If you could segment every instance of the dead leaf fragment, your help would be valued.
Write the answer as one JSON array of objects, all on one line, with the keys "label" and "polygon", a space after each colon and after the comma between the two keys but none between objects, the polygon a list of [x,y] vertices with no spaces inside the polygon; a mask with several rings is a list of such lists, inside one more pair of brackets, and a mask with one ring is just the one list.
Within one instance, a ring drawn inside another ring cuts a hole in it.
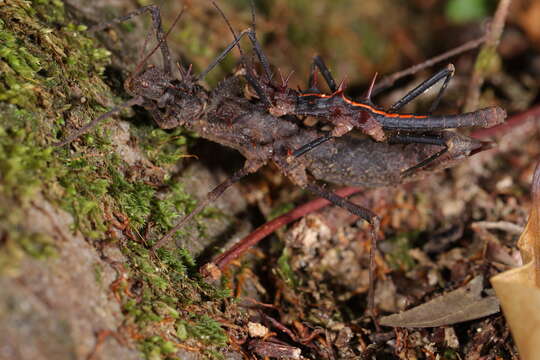
[{"label": "dead leaf fragment", "polygon": [[478,276],[471,280],[467,285],[438,297],[428,302],[401,313],[391,315],[381,318],[380,324],[385,326],[400,327],[435,327],[454,324],[462,322],[477,319],[499,312],[499,302],[495,296],[482,297],[481,293],[483,289],[483,280],[482,276]]},{"label": "dead leaf fragment", "polygon": [[533,202],[526,227],[517,243],[525,265],[494,276],[491,281],[501,304],[502,309],[520,353],[520,358],[524,360],[539,359],[538,345],[540,341],[540,290],[539,286],[540,278],[540,162],[536,168],[533,178],[532,187]]},{"label": "dead leaf fragment", "polygon": [[256,340],[252,340],[249,344],[249,349],[255,353],[260,356],[266,357],[279,358],[296,359],[300,359],[301,355],[301,350],[298,348],[281,342],[273,341]]}]

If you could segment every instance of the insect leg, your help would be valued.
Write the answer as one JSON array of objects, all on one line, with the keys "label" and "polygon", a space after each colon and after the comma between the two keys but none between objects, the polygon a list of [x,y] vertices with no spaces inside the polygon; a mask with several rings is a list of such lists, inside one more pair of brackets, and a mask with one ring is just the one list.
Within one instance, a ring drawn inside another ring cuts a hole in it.
[{"label": "insect leg", "polygon": [[444,79],[444,82],[438,93],[436,98],[430,108],[430,113],[439,105],[440,99],[448,84],[455,71],[455,67],[450,63],[446,68],[441,70],[409,92],[405,96],[390,107],[389,112],[396,112],[402,108],[405,105],[414,99],[422,94],[432,86],[443,79]]},{"label": "insect leg", "polygon": [[145,12],[149,12],[151,14],[153,26],[156,34],[156,38],[159,44],[163,59],[163,70],[168,75],[172,75],[172,63],[169,49],[165,39],[165,35],[163,29],[159,7],[155,5],[149,5],[140,8],[129,13],[105,23],[99,24],[89,29],[90,32],[100,31],[104,29],[131,19],[136,16],[139,16]]},{"label": "insect leg", "polygon": [[184,226],[198,214],[207,206],[218,198],[231,186],[249,174],[258,170],[264,163],[247,161],[243,168],[221,183],[212,190],[206,196],[197,206],[193,211],[185,216],[154,245],[152,249],[158,249],[165,245],[174,235],[176,232]]},{"label": "insect leg", "polygon": [[[212,3],[222,17],[226,23],[236,42],[237,47],[241,55],[241,59],[243,67],[246,71],[246,78],[248,82],[255,90],[257,94],[266,106],[271,106],[271,103],[258,80],[256,78],[251,69],[247,64],[242,48],[238,45],[238,38],[235,32],[227,18],[219,6],[212,0]],[[252,42],[258,43],[254,35],[249,35],[254,29],[248,30],[247,31],[249,37]],[[256,50],[259,56],[263,56],[266,62],[266,58],[262,54],[262,49],[260,53]],[[269,72],[269,69],[265,69],[265,71]],[[265,66],[268,66],[267,61]],[[260,49],[260,45],[259,47],[256,49]]]},{"label": "insect leg", "polygon": [[421,161],[415,165],[401,172],[401,177],[404,178],[410,175],[417,170],[422,168],[432,163],[439,158],[448,151],[448,147],[446,145],[445,147],[427,158]]},{"label": "insect leg", "polygon": [[301,156],[307,152],[310,151],[320,145],[333,138],[333,137],[329,132],[324,135],[302,146],[294,151],[293,150],[292,156],[293,158],[297,158]]},{"label": "insect leg", "polygon": [[447,152],[449,148],[447,140],[441,137],[434,135],[421,136],[417,135],[401,134],[397,134],[388,139],[388,142],[398,144],[419,144],[434,145],[444,147],[439,151],[425,159],[403,171],[402,170],[401,177],[406,177],[411,174],[415,171],[433,162]]},{"label": "insect leg", "polygon": [[309,87],[310,89],[314,87],[314,76],[316,67],[319,70],[326,82],[330,91],[333,93],[337,91],[337,86],[335,81],[330,71],[324,62],[322,58],[317,54],[313,59],[312,65],[311,67],[312,69],[309,80]]},{"label": "insect leg", "polygon": [[342,197],[314,183],[309,183],[304,187],[309,191],[318,196],[326,199],[334,204],[367,221],[371,226],[371,245],[369,257],[369,280],[368,303],[368,310],[373,318],[375,314],[374,294],[375,272],[376,268],[375,259],[375,255],[377,238],[380,228],[380,218],[370,210],[357,205]]},{"label": "insect leg", "polygon": [[[309,88],[314,90],[315,86],[315,70],[318,69],[321,73],[327,84],[331,92],[335,92],[337,90],[337,86],[335,81],[330,71],[320,56],[316,55],[313,59],[312,65],[311,67],[312,69],[309,80]],[[292,157],[296,158],[300,156],[333,138],[330,133],[326,133],[326,134],[308,143],[297,149],[292,153]]]},{"label": "insect leg", "polygon": [[222,53],[215,58],[208,67],[197,76],[196,80],[201,80],[226,57],[246,34],[254,46],[254,50],[259,58],[259,59],[263,65],[263,67],[267,76],[271,76],[268,65],[264,65],[267,61],[265,56],[261,48],[260,50],[260,45],[254,36],[254,32],[250,29],[246,29],[239,34],[235,40],[228,45],[222,52]]},{"label": "insect leg", "polygon": [[107,112],[96,118],[76,131],[72,134],[65,138],[65,139],[53,144],[56,147],[60,147],[66,145],[70,143],[86,132],[94,127],[100,122],[105,119],[108,118],[126,108],[136,105],[140,105],[145,101],[141,97],[137,97],[129,100]]},{"label": "insect leg", "polygon": [[240,41],[243,37],[249,33],[250,29],[248,29],[243,31],[236,37],[234,41],[229,44],[222,52],[222,53],[215,58],[210,64],[210,65],[198,75],[196,79],[197,81],[201,80],[225,58]]}]

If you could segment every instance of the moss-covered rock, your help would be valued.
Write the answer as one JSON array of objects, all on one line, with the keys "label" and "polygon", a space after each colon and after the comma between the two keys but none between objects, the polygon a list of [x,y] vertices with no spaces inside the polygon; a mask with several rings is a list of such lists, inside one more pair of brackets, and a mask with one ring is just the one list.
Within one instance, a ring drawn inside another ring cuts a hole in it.
[{"label": "moss-covered rock", "polygon": [[[0,281],[3,290],[0,299],[0,326],[8,331],[0,340],[2,348],[18,359],[82,358],[99,353],[104,358],[170,358],[188,352],[211,358],[227,350],[227,334],[216,319],[221,301],[228,296],[228,291],[214,288],[202,282],[196,274],[196,266],[190,251],[183,249],[162,249],[155,255],[148,250],[151,243],[172,227],[177,217],[193,208],[196,202],[170,174],[178,160],[185,156],[188,140],[182,130],[162,131],[145,122],[135,125],[111,119],[65,148],[55,148],[52,144],[121,101],[124,94],[115,94],[103,80],[104,69],[110,62],[110,53],[85,32],[86,28],[67,13],[63,2],[54,0],[0,0]],[[205,228],[200,220],[190,231],[192,235]],[[185,329],[178,337],[177,327]]]}]

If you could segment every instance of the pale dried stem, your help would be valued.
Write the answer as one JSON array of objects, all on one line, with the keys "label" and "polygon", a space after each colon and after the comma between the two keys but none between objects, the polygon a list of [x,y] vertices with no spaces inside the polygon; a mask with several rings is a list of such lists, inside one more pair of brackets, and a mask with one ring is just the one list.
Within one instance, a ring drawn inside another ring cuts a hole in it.
[{"label": "pale dried stem", "polygon": [[486,41],[482,47],[478,56],[476,62],[467,93],[466,102],[464,109],[466,111],[472,111],[478,108],[480,96],[480,90],[488,73],[493,69],[492,64],[495,59],[496,49],[500,40],[508,13],[511,0],[500,0],[492,22],[489,27],[486,37]]}]

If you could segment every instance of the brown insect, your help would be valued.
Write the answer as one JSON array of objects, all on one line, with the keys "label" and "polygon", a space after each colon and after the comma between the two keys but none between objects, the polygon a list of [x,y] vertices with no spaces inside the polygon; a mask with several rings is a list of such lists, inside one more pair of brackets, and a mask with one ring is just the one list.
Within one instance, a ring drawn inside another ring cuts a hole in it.
[{"label": "brown insect", "polygon": [[[190,68],[179,67],[180,77],[173,76],[170,54],[162,28],[159,8],[152,5],[141,8],[113,22],[101,25],[99,29],[127,20],[134,16],[147,12],[151,14],[158,44],[139,64],[125,83],[125,89],[133,98],[99,117],[55,145],[60,146],[68,144],[102,120],[129,106],[138,105],[147,109],[159,127],[168,129],[180,126],[196,132],[202,137],[239,151],[246,159],[243,168],[212,190],[193,212],[186,216],[154,245],[154,249],[164,246],[175,233],[206,206],[217,198],[230,186],[245,176],[272,162],[295,184],[320,197],[324,198],[369,222],[372,226],[372,235],[369,308],[373,308],[373,277],[375,242],[379,231],[379,219],[376,214],[347,200],[318,184],[316,180],[346,185],[377,186],[394,185],[422,177],[431,172],[451,166],[473,154],[490,147],[491,143],[482,142],[450,131],[436,131],[435,136],[446,144],[446,151],[433,158],[438,148],[437,144],[417,142],[402,144],[375,141],[370,137],[347,134],[319,144],[300,156],[290,156],[294,151],[315,142],[326,134],[316,129],[306,127],[294,116],[277,117],[268,111],[268,102],[252,69],[244,64],[246,76],[236,76],[225,79],[212,91],[207,91],[198,82],[240,41],[237,37],[200,76],[195,76]],[[163,67],[146,66],[147,59],[159,48],[163,58]],[[244,87],[246,80],[260,95],[261,99],[253,101],[244,97]],[[242,33],[255,38],[254,30],[250,29]]]}]

